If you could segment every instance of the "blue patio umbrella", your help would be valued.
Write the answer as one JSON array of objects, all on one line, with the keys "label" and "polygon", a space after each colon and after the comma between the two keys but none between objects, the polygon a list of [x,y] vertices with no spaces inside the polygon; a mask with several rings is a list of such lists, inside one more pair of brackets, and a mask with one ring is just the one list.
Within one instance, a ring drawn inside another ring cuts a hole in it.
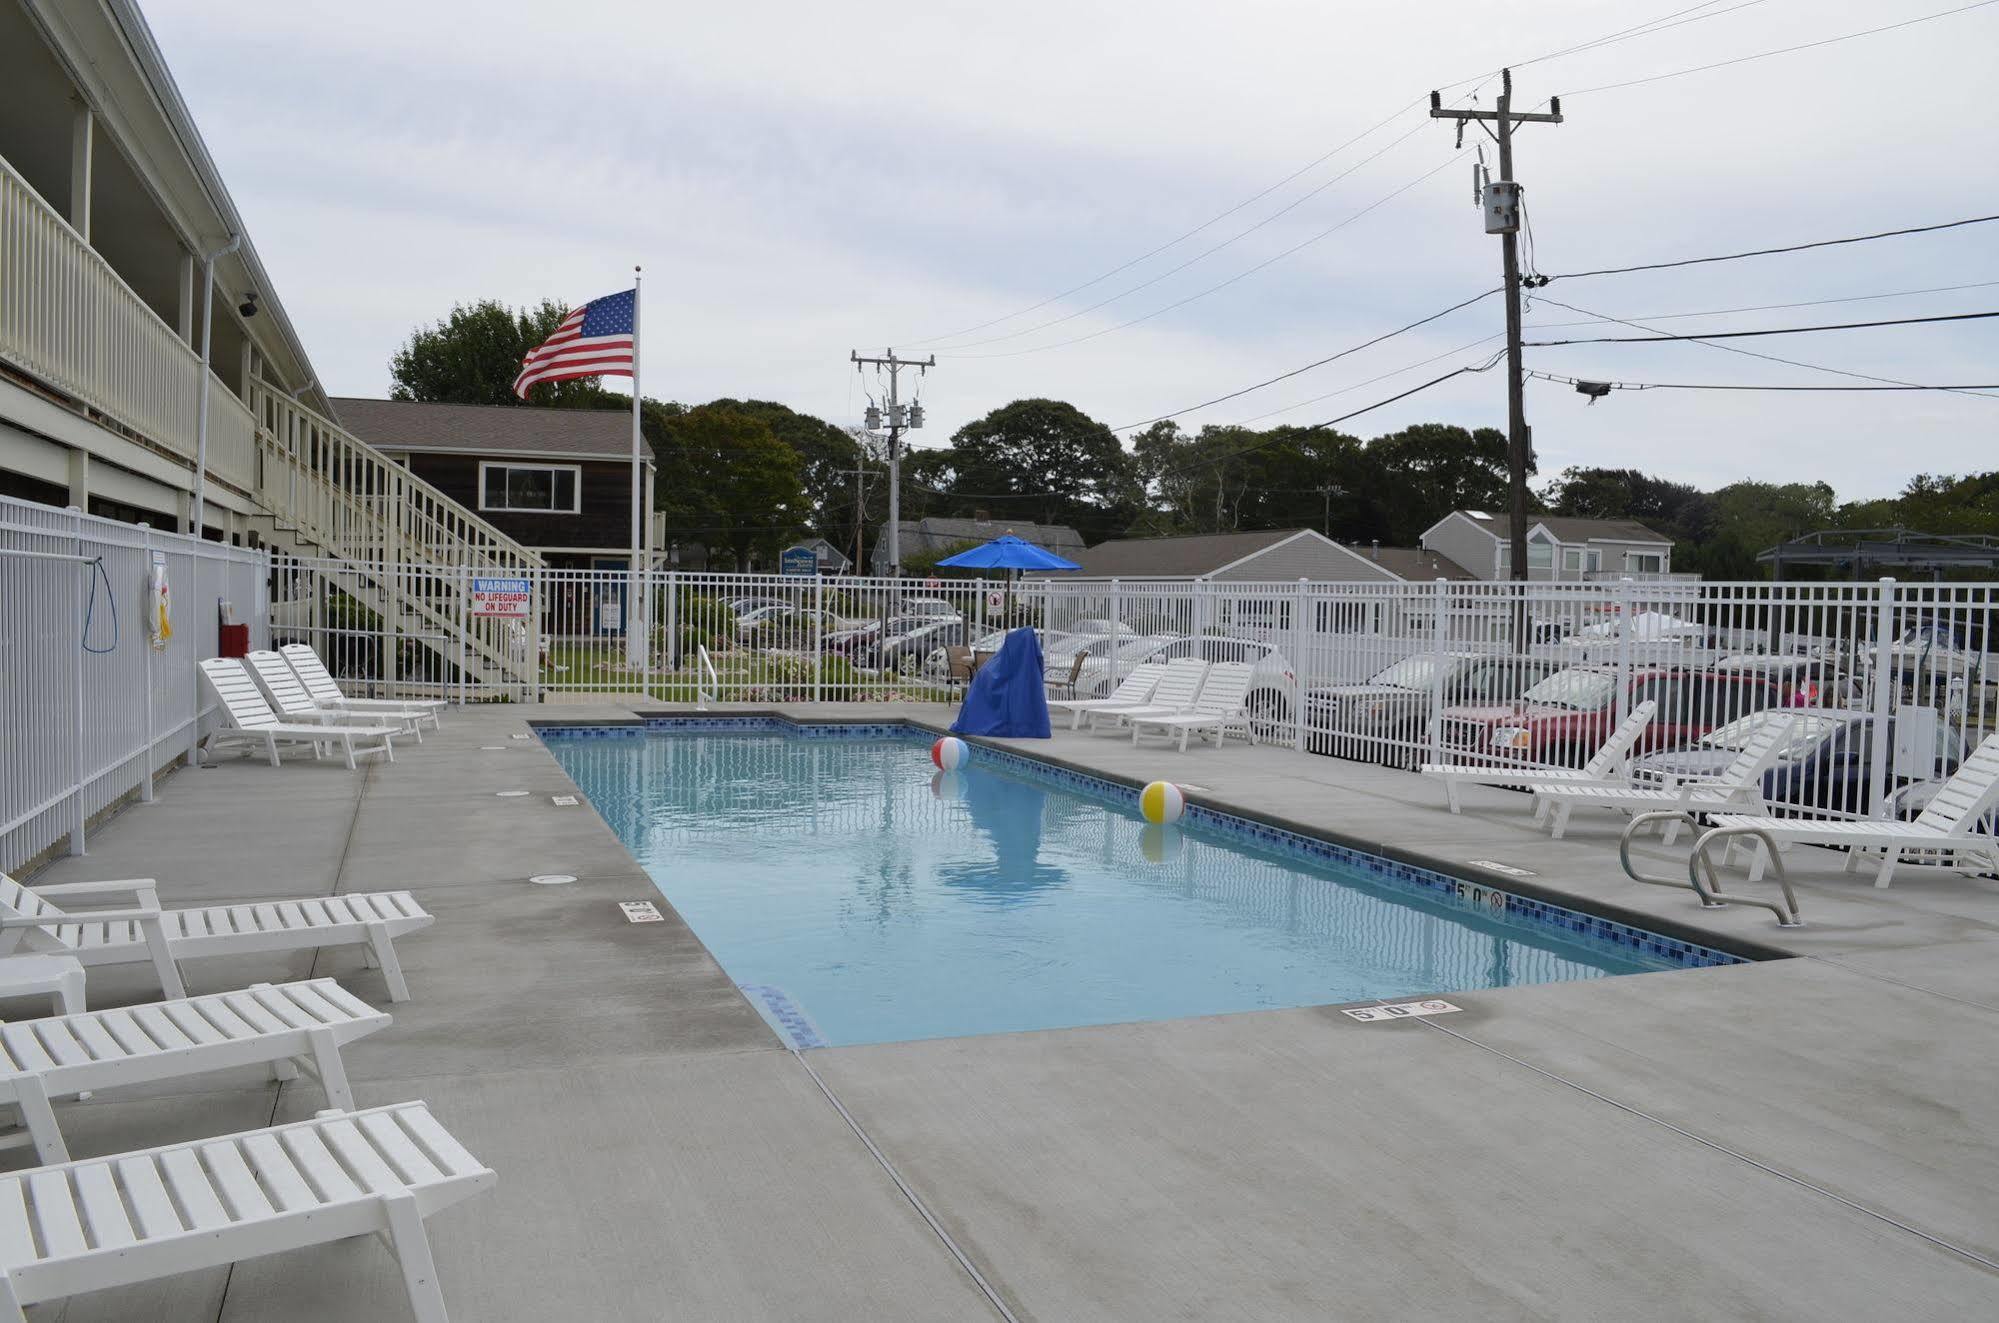
[{"label": "blue patio umbrella", "polygon": [[[986,569],[1064,571],[1080,570],[1079,565],[1009,533],[935,563],[942,567]],[[1011,589],[1014,575],[1008,574],[1006,614],[1010,617]]]}]

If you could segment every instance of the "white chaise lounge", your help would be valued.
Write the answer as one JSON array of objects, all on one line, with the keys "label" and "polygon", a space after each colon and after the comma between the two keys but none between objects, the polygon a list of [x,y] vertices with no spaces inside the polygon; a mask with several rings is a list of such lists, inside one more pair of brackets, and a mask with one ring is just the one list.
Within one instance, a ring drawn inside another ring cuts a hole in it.
[{"label": "white chaise lounge", "polygon": [[[1877,849],[1883,855],[1873,883],[1878,888],[1888,888],[1898,863],[1906,854],[1936,855],[1956,861],[1957,868],[1999,869],[1999,840],[1975,833],[1979,821],[1999,803],[1999,735],[1987,736],[1939,790],[1931,802],[1913,822],[1894,820],[1819,820],[1717,813],[1695,849],[1703,852],[1715,840],[1761,839],[1780,848],[1800,844],[1848,847],[1845,871],[1856,871],[1864,854]],[[1757,880],[1768,860],[1766,850],[1757,849],[1749,878]]]},{"label": "white chaise lounge", "polygon": [[[162,909],[152,878],[52,885],[31,890],[0,872],[0,957],[21,951],[67,955],[87,966],[150,961],[158,972],[164,993],[174,999],[187,995],[176,962],[185,959],[365,944],[370,963],[380,965],[392,1001],[409,1000],[409,991],[392,941],[435,922],[408,891],[357,893],[315,898]],[[110,911],[64,912],[50,897],[130,895],[133,905]]]},{"label": "white chaise lounge", "polygon": [[243,659],[251,676],[281,720],[315,724],[355,725],[363,722],[391,726],[397,734],[410,734],[420,743],[422,739],[421,725],[429,715],[416,708],[371,710],[365,716],[343,708],[321,705],[310,696],[296,673],[279,653],[266,650],[249,652]]},{"label": "white chaise lounge", "polygon": [[1197,732],[1212,734],[1217,746],[1222,746],[1227,730],[1239,728],[1252,744],[1255,738],[1244,703],[1254,668],[1246,663],[1216,663],[1211,667],[1194,703],[1186,713],[1165,716],[1139,714],[1129,717],[1134,747],[1146,731],[1156,731],[1169,737],[1178,734],[1180,752],[1186,752],[1190,736]]},{"label": "white chaise lounge", "polygon": [[[26,1323],[25,1306],[365,1235],[381,1235],[398,1260],[416,1323],[449,1323],[424,1224],[426,1217],[492,1187],[497,1178],[444,1130],[421,1101],[351,1112],[325,1111],[312,1120],[0,1176],[0,1320]],[[324,1277],[297,1283],[300,1291],[326,1290]]]},{"label": "white chaise lounge", "polygon": [[204,676],[221,701],[229,724],[207,737],[211,751],[236,745],[264,751],[273,767],[280,764],[279,748],[281,744],[310,745],[317,760],[323,750],[336,745],[343,750],[348,769],[355,769],[357,755],[380,753],[393,762],[391,742],[395,728],[384,725],[349,726],[280,721],[241,662],[230,658],[210,658],[199,662]]},{"label": "white chaise lounge", "polygon": [[[1621,787],[1631,784],[1620,769],[1656,712],[1656,701],[1647,700],[1637,705],[1582,768],[1507,767],[1494,764],[1423,764],[1420,775],[1443,782],[1450,811],[1460,813],[1460,786],[1466,784],[1531,788],[1578,785]],[[1536,802],[1537,821],[1546,803]]]},{"label": "white chaise lounge", "polygon": [[1536,799],[1547,802],[1551,835],[1559,839],[1565,831],[1571,812],[1577,807],[1610,809],[1634,813],[1676,812],[1682,816],[1667,821],[1664,838],[1670,844],[1680,826],[1698,814],[1745,810],[1765,811],[1762,778],[1773,767],[1795,726],[1795,720],[1781,713],[1761,724],[1726,768],[1711,778],[1686,778],[1670,788],[1649,788],[1634,786],[1550,786],[1535,790]]},{"label": "white chaise lounge", "polygon": [[1196,658],[1181,658],[1169,662],[1148,700],[1133,704],[1107,705],[1093,708],[1086,713],[1087,727],[1094,732],[1106,718],[1113,727],[1121,726],[1125,720],[1138,716],[1166,716],[1179,715],[1191,710],[1209,671],[1209,663]]},{"label": "white chaise lounge", "polygon": [[258,985],[239,991],[108,1010],[15,1021],[0,1026],[0,1104],[12,1104],[21,1112],[22,1128],[0,1134],[0,1148],[31,1143],[43,1164],[69,1161],[51,1102],[94,1091],[191,1077],[245,1066],[270,1065],[278,1078],[292,1079],[303,1064],[320,1080],[329,1107],[351,1111],[355,1104],[339,1054],[342,1045],[387,1026],[391,1019],[327,979]]},{"label": "white chaise lounge", "polygon": [[432,728],[439,727],[441,714],[448,704],[445,700],[352,698],[345,695],[314,649],[306,644],[296,643],[281,646],[278,651],[295,673],[315,703],[321,707],[345,709],[363,717],[376,713],[416,710],[425,714],[425,719]]},{"label": "white chaise lounge", "polygon": [[1142,706],[1150,699],[1166,669],[1166,664],[1145,663],[1137,666],[1105,697],[1090,699],[1049,700],[1047,705],[1052,713],[1067,713],[1070,717],[1070,730],[1077,730],[1087,713],[1102,709]]}]

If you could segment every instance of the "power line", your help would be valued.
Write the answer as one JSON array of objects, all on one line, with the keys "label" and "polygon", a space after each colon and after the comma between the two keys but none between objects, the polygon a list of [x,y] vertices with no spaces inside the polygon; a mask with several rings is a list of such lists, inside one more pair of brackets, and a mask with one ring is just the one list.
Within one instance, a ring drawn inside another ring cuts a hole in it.
[{"label": "power line", "polygon": [[1153,417],[1141,422],[1112,428],[1116,432],[1140,429],[1233,399],[1338,360],[1432,322],[1497,293],[1497,288],[1487,290],[1418,320],[1274,377],[1198,404]]},{"label": "power line", "polygon": [[1276,220],[1345,179],[1421,131],[1426,126],[1420,123],[1404,134],[1245,229],[1205,249],[1177,265],[1105,299],[1059,317],[1001,335],[944,347],[947,356],[957,356],[957,351],[1012,340],[1074,320],[1150,287],[1194,265]]},{"label": "power line", "polygon": [[1570,96],[1585,95],[1652,83],[1786,54],[1813,49],[1892,31],[1982,8],[1995,3],[1999,0],[1978,0],[1970,4],[1882,26],[1665,73],[1598,86],[1564,94]]},{"label": "power line", "polygon": [[1694,318],[1776,310],[1782,310],[1987,288],[1999,286],[1999,279],[1938,287],[1930,287],[1764,305],[1752,305],[1664,314],[1643,314],[1633,318],[1619,318],[1563,303],[1538,293],[1532,296],[1536,301],[1573,311],[1587,314],[1586,320],[1566,322],[1538,322],[1529,324],[1528,329],[1545,330],[1608,322],[1636,326],[1640,329],[1653,329],[1641,323],[1652,321]]},{"label": "power line", "polygon": [[[1938,231],[1999,221],[1999,213],[1946,222],[1834,239],[1712,256],[1543,276],[1536,284],[1544,285],[1559,280],[1639,272],[1745,259]],[[1999,3],[1999,0],[1983,0],[1984,3]]]},{"label": "power line", "polygon": [[[1086,281],[997,318],[954,331],[925,337],[907,337],[895,342],[916,345],[933,344],[982,331],[1049,306],[1141,264],[1225,220],[1289,184],[1424,104],[1421,96],[1280,179],[1177,236]],[[1766,0],[1747,0],[1707,14],[1719,0],[1705,1],[1590,40],[1514,63],[1514,68],[1541,63],[1717,17],[1762,3]],[[1498,68],[1438,86],[1451,90],[1498,76]]]},{"label": "power line", "polygon": [[1754,384],[1594,381],[1530,370],[1528,376],[1556,383],[1572,385],[1589,384],[1624,390],[1652,390],[1657,389],[1756,392],[1896,392],[1919,391],[1968,392],[1999,389],[1999,384],[1991,383],[1966,385],[1944,384],[1907,384],[1854,386],[1817,384],[1791,385],[1764,385]]},{"label": "power line", "polygon": [[1697,341],[1817,332],[1972,320],[1999,317],[1999,311],[1991,311],[1915,318],[1891,319],[1867,322],[1693,334],[1677,334],[1636,337],[1598,337],[1539,342],[1527,342],[1526,347],[1554,347],[1568,345],[1606,343],[1654,343],[1676,341]]},{"label": "power line", "polygon": [[[1703,339],[1704,347],[1772,362],[1892,385],[1907,387],[1916,384],[1898,379],[1888,378],[1777,356],[1732,345],[1709,343]],[[1599,314],[1580,307],[1544,298],[1550,305],[1641,330],[1656,331],[1655,327],[1644,325],[1636,321]],[[1995,398],[1972,391],[1966,393],[1985,398]]]},{"label": "power line", "polygon": [[964,354],[944,353],[940,357],[955,359],[984,359],[1016,356],[1072,346],[1124,330],[1213,294],[1327,237],[1412,189],[1461,159],[1464,153],[1459,151],[1446,158],[1442,163],[1343,219],[1334,225],[1218,283],[1122,323],[1080,336],[1043,345],[985,354]]}]

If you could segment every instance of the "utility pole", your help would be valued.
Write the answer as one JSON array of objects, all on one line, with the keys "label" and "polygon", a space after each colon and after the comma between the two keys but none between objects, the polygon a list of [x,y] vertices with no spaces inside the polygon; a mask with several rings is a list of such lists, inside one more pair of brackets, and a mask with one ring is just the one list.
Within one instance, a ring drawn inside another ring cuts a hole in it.
[{"label": "utility pole", "polygon": [[1502,242],[1508,370],[1509,509],[1511,524],[1510,577],[1517,581],[1527,580],[1527,471],[1532,437],[1524,416],[1524,375],[1521,340],[1521,282],[1518,254],[1521,191],[1513,175],[1513,130],[1521,122],[1562,123],[1559,98],[1550,98],[1548,113],[1515,112],[1512,108],[1512,82],[1510,69],[1502,70],[1502,91],[1494,111],[1444,109],[1438,92],[1432,91],[1430,117],[1457,121],[1460,145],[1465,122],[1495,125],[1487,131],[1498,145],[1499,178],[1485,181],[1479,193],[1488,233],[1500,234]]},{"label": "utility pole", "polygon": [[835,471],[838,476],[854,476],[856,480],[855,539],[854,573],[861,573],[863,569],[863,540],[865,520],[865,478],[871,471],[863,466],[855,469]]},{"label": "utility pole", "polygon": [[[899,536],[900,437],[903,430],[919,428],[923,425],[921,404],[907,411],[899,402],[899,371],[905,367],[915,367],[922,373],[935,364],[934,353],[923,360],[899,359],[891,347],[884,357],[864,357],[850,350],[850,359],[856,366],[857,374],[864,365],[886,366],[889,370],[889,385],[887,419],[888,431],[887,452],[890,485],[888,498],[887,531],[889,542],[890,576],[900,579],[902,571]],[[879,409],[871,405],[868,410],[866,424],[869,430],[876,430],[883,420]]]}]

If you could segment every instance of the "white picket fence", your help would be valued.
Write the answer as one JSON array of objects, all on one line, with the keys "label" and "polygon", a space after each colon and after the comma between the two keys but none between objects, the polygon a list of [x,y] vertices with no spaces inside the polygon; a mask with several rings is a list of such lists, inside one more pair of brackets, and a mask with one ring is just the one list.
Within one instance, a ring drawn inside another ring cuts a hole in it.
[{"label": "white picket fence", "polygon": [[[186,752],[212,719],[214,698],[198,689],[196,662],[218,652],[218,602],[227,601],[258,647],[267,643],[267,558],[261,553],[0,497],[0,870],[14,870],[55,847],[84,852],[90,819],[130,794],[150,800],[154,774]],[[170,589],[172,637],[160,649],[152,646],[148,626],[150,570],[156,554],[161,557]]]}]

